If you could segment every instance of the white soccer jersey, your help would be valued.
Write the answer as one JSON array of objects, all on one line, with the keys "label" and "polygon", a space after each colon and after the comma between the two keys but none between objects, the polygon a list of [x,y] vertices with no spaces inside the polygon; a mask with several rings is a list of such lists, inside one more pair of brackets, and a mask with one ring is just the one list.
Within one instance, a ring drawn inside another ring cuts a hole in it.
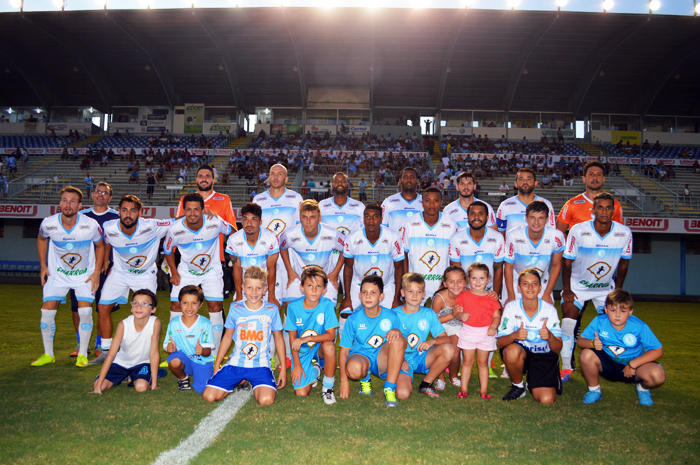
[{"label": "white soccer jersey", "polygon": [[307,238],[301,225],[297,225],[285,231],[280,238],[280,250],[289,250],[289,258],[293,269],[300,277],[306,267],[315,266],[322,268],[327,274],[334,270],[331,269],[332,262],[330,258],[334,250],[342,251],[345,245],[342,233],[330,226],[319,223],[317,236],[312,241]]},{"label": "white soccer jersey", "polygon": [[438,221],[431,227],[426,224],[422,212],[406,220],[402,238],[404,250],[409,256],[409,272],[422,274],[426,282],[426,296],[430,299],[442,281],[444,272],[449,265],[449,257],[450,239],[457,230],[457,226],[455,222],[444,214],[440,213]]},{"label": "white soccer jersey", "polygon": [[[469,228],[467,210],[459,203],[459,199],[455,201],[447,205],[443,210],[446,215],[455,221],[459,229]],[[487,206],[488,214],[486,227],[490,227],[496,224],[496,217],[493,209],[490,204],[477,200],[474,201]]]},{"label": "white soccer jersey", "polygon": [[484,226],[485,233],[480,242],[475,241],[470,234],[470,229],[461,229],[450,238],[450,244],[449,259],[460,263],[462,267],[466,272],[472,263],[484,263],[489,267],[490,275],[487,290],[493,290],[494,263],[503,261],[505,254],[504,240],[502,234]]},{"label": "white soccer jersey", "polygon": [[365,276],[374,275],[381,276],[385,286],[394,285],[394,263],[401,261],[405,258],[402,241],[398,234],[385,227],[381,227],[381,231],[377,242],[373,244],[367,239],[365,228],[353,232],[345,241],[344,257],[354,259],[352,283],[358,286]]},{"label": "white soccer jersey", "polygon": [[178,273],[182,275],[201,276],[208,274],[213,270],[218,274],[222,273],[221,264],[219,257],[219,234],[229,235],[232,230],[230,225],[217,217],[210,219],[203,217],[203,225],[197,232],[186,227],[185,218],[173,222],[165,237],[164,250],[167,255],[171,255],[176,245],[181,253],[181,260],[178,266]]},{"label": "white soccer jersey", "polygon": [[182,352],[186,355],[195,363],[203,365],[215,361],[214,355],[204,356],[196,354],[196,347],[198,339],[201,346],[204,349],[208,348],[214,350],[215,346],[213,335],[213,328],[209,319],[197,314],[197,319],[191,327],[187,327],[182,321],[182,316],[177,316],[170,321],[167,329],[166,336],[163,341],[163,347],[165,351],[172,338],[178,350]]},{"label": "white soccer jersey", "polygon": [[78,212],[76,222],[71,230],[66,230],[61,221],[61,213],[42,219],[39,231],[42,237],[50,239],[47,257],[49,273],[54,280],[58,279],[69,282],[83,283],[95,271],[95,255],[93,249],[93,242],[99,242],[102,237],[102,230],[96,221]]},{"label": "white soccer jersey", "polygon": [[505,261],[514,265],[512,277],[505,277],[508,279],[513,279],[514,289],[517,290],[517,280],[520,272],[528,268],[535,268],[540,273],[543,291],[548,284],[550,263],[553,255],[564,251],[566,241],[562,232],[554,228],[546,227],[542,236],[537,244],[532,243],[528,235],[528,226],[521,226],[510,231],[506,236]]},{"label": "white soccer jersey", "polygon": [[568,235],[566,248],[563,257],[572,261],[571,288],[574,293],[578,290],[595,290],[599,289],[606,294],[615,288],[613,277],[615,271],[621,259],[631,259],[633,238],[631,230],[627,227],[616,222],[612,222],[612,228],[605,237],[600,237],[595,229],[593,220],[574,225]]},{"label": "white soccer jersey", "polygon": [[[501,203],[496,214],[496,220],[499,231],[506,231],[506,234],[517,227],[527,225],[525,214],[527,206],[516,196]],[[535,194],[535,200],[544,202],[549,207],[549,212],[547,226],[555,227],[556,225],[554,209],[550,201]]]},{"label": "white soccer jersey", "polygon": [[243,275],[249,266],[258,266],[267,272],[267,259],[269,255],[273,255],[279,253],[279,246],[278,237],[269,230],[260,228],[259,234],[257,242],[252,247],[247,241],[245,231],[242,229],[230,236],[227,241],[226,252],[240,259]]},{"label": "white soccer jersey", "polygon": [[161,238],[165,236],[169,228],[174,222],[173,220],[163,220],[139,218],[134,233],[130,236],[125,235],[120,228],[120,220],[110,220],[104,224],[104,238],[106,243],[112,246],[114,259],[113,270],[126,272],[136,275],[144,274],[151,269],[156,267],[155,262],[157,258]]},{"label": "white soccer jersey", "polygon": [[422,201],[422,197],[419,193],[416,199],[410,202],[406,201],[399,192],[385,199],[382,204],[382,225],[387,227],[393,231],[401,234],[404,222],[415,214],[423,211]]},{"label": "white soccer jersey", "polygon": [[362,202],[356,201],[348,197],[347,201],[342,207],[337,205],[332,197],[319,202],[319,206],[321,210],[322,222],[337,229],[346,237],[363,226],[363,217],[365,206]]},{"label": "white soccer jersey", "polygon": [[231,304],[224,328],[235,330],[233,340],[235,346],[230,356],[228,364],[234,366],[249,368],[270,367],[270,343],[273,331],[280,331],[284,330],[279,314],[279,310],[277,306],[264,301],[262,307],[257,310],[250,310],[242,300]]},{"label": "white soccer jersey", "polygon": [[287,229],[295,225],[299,222],[299,206],[303,199],[299,193],[286,189],[280,198],[275,198],[267,191],[254,197],[253,202],[261,206],[262,210],[261,227],[269,230],[278,236]]},{"label": "white soccer jersey", "polygon": [[528,330],[527,340],[516,340],[515,342],[535,353],[547,353],[551,350],[548,341],[541,338],[539,332],[543,325],[546,318],[546,327],[549,329],[553,336],[561,338],[561,331],[560,322],[556,308],[548,303],[538,299],[539,309],[532,319],[529,317],[522,307],[522,299],[518,299],[510,302],[505,306],[498,329],[497,337],[507,336],[518,330],[522,326]]}]

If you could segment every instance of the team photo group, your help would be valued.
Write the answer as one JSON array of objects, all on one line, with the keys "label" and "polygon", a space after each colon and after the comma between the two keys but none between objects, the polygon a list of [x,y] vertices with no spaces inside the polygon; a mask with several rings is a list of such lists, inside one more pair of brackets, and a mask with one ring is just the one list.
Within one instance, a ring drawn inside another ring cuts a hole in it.
[{"label": "team photo group", "polygon": [[[31,366],[54,364],[55,315],[61,303],[71,302],[77,339],[76,366],[102,365],[92,390],[97,394],[125,382],[139,392],[156,389],[168,370],[177,378],[163,389],[196,390],[206,401],[217,402],[236,390],[251,390],[259,405],[273,404],[277,391],[290,383],[297,396],[309,396],[317,385],[326,405],[351,396],[350,381],[359,382],[359,395],[371,395],[380,378],[386,407],[396,407],[413,394],[439,397],[449,383],[458,388],[458,397],[477,396],[489,400],[489,378],[510,378],[511,386],[502,399],[509,402],[531,395],[536,402],[552,404],[577,369],[588,385],[583,404],[602,401],[601,380],[633,384],[640,405],[653,405],[651,390],[664,384],[666,372],[658,362],[664,349],[650,328],[633,314],[633,299],[623,288],[632,256],[632,232],[624,225],[621,204],[604,190],[605,166],[593,160],[581,172],[586,191],[568,200],[557,215],[549,201],[535,194],[537,173],[525,167],[515,174],[515,195],[502,201],[497,211],[475,197],[477,181],[469,171],[457,174],[455,182],[459,198],[443,207],[443,192],[433,186],[419,193],[420,172],[410,166],[397,173],[399,189],[380,204],[365,204],[352,198],[349,177],[340,171],[331,178],[331,197],[317,202],[287,188],[287,169],[280,163],[269,168],[269,189],[240,207],[237,219],[229,196],[215,191],[216,170],[205,163],[196,170],[196,190],[181,198],[175,218],[142,218],[142,201],[132,194],[113,199],[111,185],[101,181],[89,193],[68,185],[60,191],[60,213],[43,219],[37,240],[43,290],[40,327],[45,352]],[[165,336],[161,338],[161,320],[156,317],[158,276],[165,271],[170,275],[170,314]],[[580,321],[589,301],[598,315],[583,329]],[[130,306],[131,315],[114,325],[112,313],[121,306]],[[561,276],[561,320],[555,304],[554,287]],[[493,357],[498,350],[504,371],[496,375]],[[92,332],[97,334],[93,360],[89,360]],[[468,389],[475,361],[479,378]],[[225,313],[224,300],[229,294],[233,298]],[[206,301],[209,319],[199,313]],[[579,367],[575,362],[575,347],[580,348]],[[94,206],[85,210],[86,194]],[[414,394],[414,375],[421,377]],[[161,349],[169,355],[162,362]]]}]

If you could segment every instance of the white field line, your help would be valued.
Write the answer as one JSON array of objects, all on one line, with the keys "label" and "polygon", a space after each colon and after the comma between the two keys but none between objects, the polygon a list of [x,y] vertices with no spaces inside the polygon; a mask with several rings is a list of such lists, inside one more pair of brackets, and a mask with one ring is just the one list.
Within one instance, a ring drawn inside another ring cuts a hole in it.
[{"label": "white field line", "polygon": [[239,409],[251,398],[252,391],[246,392],[239,392],[230,394],[221,404],[200,422],[193,433],[176,447],[164,452],[155,460],[154,465],[186,465],[200,453],[211,445],[226,426],[234,417]]}]

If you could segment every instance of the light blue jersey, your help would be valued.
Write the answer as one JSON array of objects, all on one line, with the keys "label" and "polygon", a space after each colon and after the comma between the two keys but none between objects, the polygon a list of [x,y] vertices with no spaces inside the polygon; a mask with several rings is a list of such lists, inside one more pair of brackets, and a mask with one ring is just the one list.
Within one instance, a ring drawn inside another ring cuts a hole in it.
[{"label": "light blue jersey", "polygon": [[430,334],[434,339],[446,331],[437,316],[437,315],[432,309],[421,306],[417,313],[406,313],[401,306],[393,309],[399,317],[401,325],[400,330],[407,341],[406,354],[408,356],[417,352],[418,345],[427,340]]},{"label": "light blue jersey", "polygon": [[[287,318],[285,330],[290,331],[297,331],[297,337],[304,337],[322,335],[326,333],[329,329],[338,328],[339,324],[332,301],[322,296],[317,306],[312,309],[306,309],[303,303],[305,298],[298,299],[289,303],[287,310]],[[300,351],[300,356],[311,352],[315,354],[318,350],[318,344],[315,342],[311,342],[302,345]]]},{"label": "light blue jersey", "polygon": [[620,364],[626,364],[648,351],[658,349],[662,347],[661,343],[651,330],[648,325],[632,314],[621,331],[613,327],[606,314],[595,317],[581,335],[584,338],[593,340],[596,332],[603,345],[603,351],[616,362]]},{"label": "light blue jersey", "polygon": [[406,201],[400,193],[396,193],[386,198],[382,203],[382,225],[387,227],[393,231],[401,234],[403,228],[403,224],[406,220],[414,215],[423,211],[422,201],[422,197],[419,193],[414,201]]},{"label": "light blue jersey", "polygon": [[196,355],[196,347],[198,339],[203,349],[208,348],[214,350],[215,346],[213,338],[213,329],[210,320],[198,314],[198,318],[192,326],[188,328],[182,321],[182,316],[175,317],[170,322],[168,326],[166,336],[163,342],[163,347],[166,351],[172,337],[178,351],[185,354],[194,362],[202,365],[215,362],[213,355],[207,356]]},{"label": "light blue jersey", "polygon": [[250,310],[242,300],[231,304],[226,322],[224,326],[228,329],[235,329],[233,339],[235,346],[229,360],[229,365],[248,368],[270,367],[270,341],[273,331],[283,331],[283,326],[279,314],[279,310],[277,306],[264,301],[258,310]]},{"label": "light blue jersey", "polygon": [[346,348],[350,349],[351,354],[358,353],[371,359],[375,358],[377,353],[386,340],[386,334],[393,329],[400,329],[400,321],[398,315],[392,310],[382,307],[379,315],[374,318],[367,317],[363,306],[357,309],[348,317],[341,336],[340,347]]}]

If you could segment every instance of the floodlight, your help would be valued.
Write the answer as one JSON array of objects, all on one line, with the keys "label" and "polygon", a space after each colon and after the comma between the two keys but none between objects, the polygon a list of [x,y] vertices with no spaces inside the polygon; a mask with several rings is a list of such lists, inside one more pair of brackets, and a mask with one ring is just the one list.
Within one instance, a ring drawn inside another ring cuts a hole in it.
[{"label": "floodlight", "polygon": [[605,0],[602,5],[602,6],[605,12],[606,11],[611,10],[614,6],[614,2],[611,0]]},{"label": "floodlight", "polygon": [[38,108],[35,109],[35,110],[37,114],[41,113],[41,110]]},{"label": "floodlight", "polygon": [[660,8],[661,4],[659,0],[651,0],[649,3],[649,7],[650,11],[656,11]]},{"label": "floodlight", "polygon": [[699,3],[697,4],[696,4],[695,8],[695,12],[696,14],[700,14],[700,3]]},{"label": "floodlight", "polygon": [[520,0],[508,0],[508,5],[511,9],[515,9],[520,3]]},{"label": "floodlight", "polygon": [[475,2],[475,0],[465,0],[464,2],[465,8],[471,8]]},{"label": "floodlight", "polygon": [[7,110],[8,114],[12,114],[13,113],[13,109],[11,108],[10,108]]},{"label": "floodlight", "polygon": [[22,9],[23,7],[23,1],[21,0],[10,0],[10,5],[11,3],[12,8],[18,9]]},{"label": "floodlight", "polygon": [[64,0],[53,0],[53,5],[57,8],[64,9],[65,5],[65,4]]},{"label": "floodlight", "polygon": [[556,4],[560,9],[568,4],[568,0],[556,0]]}]

